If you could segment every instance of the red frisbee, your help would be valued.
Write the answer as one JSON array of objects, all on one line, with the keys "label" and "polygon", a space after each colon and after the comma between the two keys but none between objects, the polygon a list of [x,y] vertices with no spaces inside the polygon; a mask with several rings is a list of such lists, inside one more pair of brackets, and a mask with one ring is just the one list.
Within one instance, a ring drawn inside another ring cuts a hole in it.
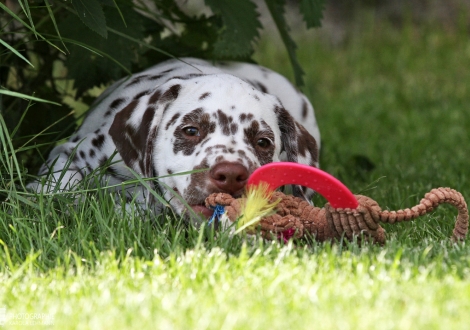
[{"label": "red frisbee", "polygon": [[357,200],[350,190],[340,181],[331,175],[317,168],[301,164],[289,162],[277,162],[270,163],[260,167],[254,171],[248,180],[247,185],[256,185],[262,182],[266,182],[273,191],[282,186],[292,184],[305,186],[314,190],[326,198],[333,208],[349,208],[353,209],[357,208],[358,204]]}]

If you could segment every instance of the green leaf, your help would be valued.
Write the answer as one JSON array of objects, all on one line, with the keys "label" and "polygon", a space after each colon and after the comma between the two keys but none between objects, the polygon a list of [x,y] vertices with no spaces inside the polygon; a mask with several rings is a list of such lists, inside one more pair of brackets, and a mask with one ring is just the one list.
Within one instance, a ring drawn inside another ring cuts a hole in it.
[{"label": "green leaf", "polygon": [[300,0],[300,12],[302,13],[305,23],[306,21],[307,28],[313,28],[321,26],[321,20],[323,17],[323,12],[325,4],[325,0]]},{"label": "green leaf", "polygon": [[77,14],[77,15],[84,24],[92,30],[97,33],[104,38],[107,38],[106,19],[103,10],[99,1],[97,0],[75,0],[72,2]]},{"label": "green leaf", "polygon": [[284,10],[285,0],[264,0],[276,25],[285,46],[287,50],[290,61],[293,68],[295,79],[296,85],[300,87],[304,85],[303,77],[304,73],[299,63],[295,52],[297,47],[294,41],[289,34],[289,28],[285,19],[284,14]]},{"label": "green leaf", "polygon": [[110,32],[117,35],[121,37],[129,40],[136,44],[140,45],[140,46],[154,50],[163,54],[171,58],[175,58],[176,60],[176,57],[162,49],[153,46],[149,44],[129,36],[114,29],[108,27],[109,32]]},{"label": "green leaf", "polygon": [[[81,24],[75,15],[70,15],[59,24],[59,28],[62,33],[64,41],[73,40],[76,44],[69,47],[70,51],[70,55],[67,59],[66,64],[70,78],[74,79],[74,87],[77,88],[77,95],[81,95],[85,91],[95,86],[108,83],[109,81],[118,79],[131,72],[132,63],[142,51],[142,47],[139,43],[130,41],[131,40],[140,41],[144,39],[142,16],[137,13],[132,7],[120,4],[120,9],[125,18],[127,28],[123,23],[120,12],[115,7],[105,6],[104,10],[107,20],[108,37],[105,39],[96,34],[87,33],[88,29]],[[85,45],[94,52],[91,52],[83,48]],[[97,53],[103,56],[96,56]]]},{"label": "green leaf", "polygon": [[258,15],[255,4],[249,0],[205,0],[205,2],[212,10],[216,15],[220,15],[223,25],[222,29],[220,30],[218,39],[214,46],[214,57],[219,58],[237,58],[250,56],[253,51],[252,42],[260,35],[258,30],[262,27],[258,19]]},{"label": "green leaf", "polygon": [[[214,59],[213,52],[213,46],[216,42],[218,40],[220,20],[215,16],[206,17],[202,16],[197,18],[192,17],[190,18],[184,17],[184,29],[180,35],[173,34],[162,39],[161,38],[151,41],[158,49],[163,49],[168,53],[177,55],[180,57],[186,57],[186,56],[210,59]],[[150,63],[157,63],[168,58],[154,52],[147,52],[146,57],[149,59]]]}]

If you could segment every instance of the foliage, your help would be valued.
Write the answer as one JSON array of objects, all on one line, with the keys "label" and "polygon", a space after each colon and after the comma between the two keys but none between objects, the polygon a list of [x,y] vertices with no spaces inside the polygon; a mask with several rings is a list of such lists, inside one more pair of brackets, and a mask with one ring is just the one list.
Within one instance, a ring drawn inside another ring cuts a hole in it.
[{"label": "foliage", "polygon": [[[250,0],[207,0],[195,10],[189,8],[190,1],[180,4],[173,0],[134,1],[126,0],[38,0],[31,2],[19,0],[16,7],[14,1],[8,2],[9,6],[1,3],[0,55],[2,60],[0,67],[0,112],[4,117],[10,131],[17,127],[16,147],[33,137],[37,147],[44,154],[49,144],[66,137],[75,129],[76,119],[71,114],[70,104],[75,105],[73,99],[90,106],[92,99],[91,88],[105,86],[124,75],[139,71],[170,57],[190,56],[216,60],[237,60],[250,61],[262,27],[255,3]],[[295,45],[287,33],[288,28],[282,17],[285,0],[276,0],[276,8],[272,11],[290,54],[297,82],[301,83],[302,72],[295,56]],[[324,0],[302,0],[301,4],[308,27],[319,26]],[[33,170],[44,160],[30,149],[21,159]],[[29,101],[35,103],[27,113]],[[35,135],[45,130],[48,134]],[[75,117],[81,115],[75,111]]]}]

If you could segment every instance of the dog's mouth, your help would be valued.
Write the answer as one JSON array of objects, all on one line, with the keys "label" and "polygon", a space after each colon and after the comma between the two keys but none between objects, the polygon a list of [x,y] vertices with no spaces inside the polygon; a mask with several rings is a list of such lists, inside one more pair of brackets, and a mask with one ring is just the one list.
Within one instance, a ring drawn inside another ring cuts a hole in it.
[{"label": "dog's mouth", "polygon": [[211,209],[202,204],[198,204],[194,205],[190,205],[190,206],[196,214],[205,218],[206,219],[210,219],[212,216],[214,212],[215,211]]},{"label": "dog's mouth", "polygon": [[[205,206],[205,203],[201,203],[199,204],[190,204],[190,206],[194,211],[197,214],[204,217],[204,218],[209,219],[213,216],[214,212],[214,210]],[[240,193],[232,194],[230,195],[234,198],[239,198],[243,196],[242,192],[238,192]]]},{"label": "dog's mouth", "polygon": [[[195,213],[197,215],[204,219],[208,220],[213,216],[214,212],[214,210],[205,206],[205,200],[201,201],[196,199],[191,199],[193,200],[187,200],[189,206]],[[235,198],[239,198],[242,197],[244,190],[242,190],[234,194],[230,194]],[[178,189],[175,187],[173,187],[174,192],[179,193]]]},{"label": "dog's mouth", "polygon": [[[188,199],[188,204],[194,212],[194,213],[202,218],[206,219],[210,219],[212,216],[214,212],[212,209],[206,207],[204,201],[199,201],[195,200],[189,201]],[[180,194],[177,188],[173,186],[173,191],[178,194]]]}]

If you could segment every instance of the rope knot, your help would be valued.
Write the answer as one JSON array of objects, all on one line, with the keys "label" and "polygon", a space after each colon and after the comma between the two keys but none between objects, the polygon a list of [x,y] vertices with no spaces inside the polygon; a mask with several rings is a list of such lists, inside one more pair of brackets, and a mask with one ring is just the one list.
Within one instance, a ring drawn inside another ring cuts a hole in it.
[{"label": "rope knot", "polygon": [[[291,237],[299,238],[307,234],[313,235],[319,241],[339,239],[344,235],[349,241],[356,237],[370,237],[375,243],[385,244],[385,230],[380,226],[380,222],[392,224],[396,222],[409,221],[432,211],[440,204],[447,203],[454,206],[459,210],[452,237],[454,241],[464,240],[468,231],[468,222],[469,216],[466,202],[460,193],[450,188],[438,188],[432,190],[414,207],[396,211],[383,211],[375,200],[363,195],[355,195],[359,205],[356,209],[344,208],[334,208],[328,203],[322,208],[314,207],[304,200],[296,197],[278,192],[272,194],[271,201],[281,200],[276,206],[276,212],[260,220],[257,225],[263,237],[270,239],[282,237],[284,239]],[[236,221],[243,211],[239,201],[226,194],[212,194],[206,200],[206,206],[214,208],[217,204],[225,206],[226,213],[231,222]]]}]

